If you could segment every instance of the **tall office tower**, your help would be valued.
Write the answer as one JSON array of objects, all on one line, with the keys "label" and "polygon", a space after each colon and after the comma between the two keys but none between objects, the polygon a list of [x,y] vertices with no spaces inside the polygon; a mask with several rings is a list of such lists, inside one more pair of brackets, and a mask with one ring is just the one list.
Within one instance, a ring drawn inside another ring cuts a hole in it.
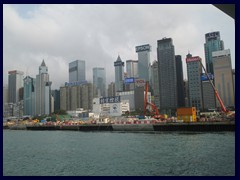
[{"label": "tall office tower", "polygon": [[233,76],[233,82],[234,94],[234,98],[235,96],[235,69],[232,70]]},{"label": "tall office tower", "polygon": [[95,86],[97,93],[96,91],[97,97],[101,97],[101,96],[105,97],[106,95],[106,72],[104,68],[96,67],[97,68],[93,68],[93,85]]},{"label": "tall office tower", "polygon": [[206,69],[208,73],[214,74],[213,69],[212,52],[217,51],[224,50],[224,43],[220,38],[220,32],[218,31],[216,32],[212,32],[205,34],[205,41],[204,45],[205,55],[206,65]]},{"label": "tall office tower", "polygon": [[57,90],[53,90],[52,89],[51,94],[54,99],[54,112],[56,112],[60,110],[60,90],[59,90],[55,89]]},{"label": "tall office tower", "polygon": [[187,66],[187,70],[189,89],[189,105],[192,107],[196,107],[197,110],[201,110],[203,108],[202,95],[202,87],[201,80],[202,68],[201,63],[202,59],[198,56],[192,57],[192,55],[190,54],[188,54],[186,60]]},{"label": "tall office tower", "polygon": [[183,82],[184,88],[184,95],[185,107],[189,107],[189,93],[188,80],[184,80]]},{"label": "tall office tower", "polygon": [[119,55],[118,56],[118,57],[116,61],[114,62],[115,70],[115,92],[122,91],[123,91],[124,74],[124,61],[123,63]]},{"label": "tall office tower", "polygon": [[176,63],[176,67],[177,83],[177,95],[178,103],[178,107],[185,107],[185,102],[184,91],[183,78],[183,74],[182,59],[180,55],[176,55],[175,57]]},{"label": "tall office tower", "polygon": [[150,56],[151,46],[149,44],[145,44],[147,45],[136,46],[136,53],[138,53],[138,76],[140,79],[144,79],[146,81],[150,81],[150,67],[151,69],[150,60]]},{"label": "tall office tower", "polygon": [[8,108],[8,87],[7,86],[3,86],[3,117],[7,117],[8,115],[8,110],[7,112]]},{"label": "tall office tower", "polygon": [[52,82],[49,81],[49,78],[48,69],[44,61],[45,60],[43,60],[40,67],[39,68],[39,73],[36,77],[36,114],[39,115],[46,115],[51,113],[51,86]]},{"label": "tall office tower", "polygon": [[[228,49],[226,50],[213,52],[213,66],[215,81],[215,87],[216,87],[221,98],[225,106],[234,106],[235,108],[235,101],[234,92],[233,77],[232,70],[231,59],[230,50]],[[217,101],[217,107],[220,107],[219,103]]]},{"label": "tall office tower", "polygon": [[115,96],[115,84],[116,83],[112,82],[108,85],[108,96],[107,94],[108,97]]},{"label": "tall office tower", "polygon": [[174,115],[176,111],[177,105],[177,85],[176,72],[175,53],[174,46],[171,38],[163,38],[162,40],[158,40],[157,43],[157,51],[158,63],[159,81],[160,101],[160,111],[169,115]]},{"label": "tall office tower", "polygon": [[151,77],[152,77],[151,79],[152,83],[151,81],[153,91],[154,99],[154,104],[159,108],[160,108],[159,95],[159,80],[158,75],[159,77],[158,68],[158,63],[155,59],[155,61],[153,61],[153,63],[151,67]]},{"label": "tall office tower", "polygon": [[9,71],[8,74],[9,74],[8,77],[8,102],[11,103],[16,103],[20,101],[20,90],[23,86],[23,75],[24,73],[20,71],[16,70],[12,70],[14,71]]},{"label": "tall office tower", "polygon": [[76,111],[76,109],[81,108],[82,108],[85,110],[90,110],[92,109],[93,91],[93,87],[92,83],[84,83],[82,84],[70,86],[60,87],[60,109],[68,111]]},{"label": "tall office tower", "polygon": [[[209,80],[205,73],[203,73],[201,77],[202,84],[202,88],[203,104],[203,108],[204,110],[215,109],[216,107],[216,102],[215,93],[210,82],[209,81]],[[209,76],[212,83],[213,83],[213,75],[209,73],[208,76]]]},{"label": "tall office tower", "polygon": [[137,78],[138,76],[138,61],[136,60],[127,60],[126,63],[126,67],[127,77],[130,78]]},{"label": "tall office tower", "polygon": [[77,61],[70,62],[69,65],[69,82],[75,82],[86,81],[86,70],[85,61],[83,60],[75,60]]},{"label": "tall office tower", "polygon": [[29,76],[26,76],[24,79],[24,99],[23,97],[24,101],[24,115],[36,115],[36,79]]}]

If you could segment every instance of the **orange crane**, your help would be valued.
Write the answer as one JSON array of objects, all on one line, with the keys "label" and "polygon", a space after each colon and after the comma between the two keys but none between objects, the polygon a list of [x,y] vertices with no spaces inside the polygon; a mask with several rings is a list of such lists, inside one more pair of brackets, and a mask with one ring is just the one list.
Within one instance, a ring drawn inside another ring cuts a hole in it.
[{"label": "orange crane", "polygon": [[151,106],[152,110],[152,112],[154,115],[153,117],[156,119],[164,119],[164,116],[160,114],[157,107],[153,103],[149,102],[148,101],[148,97],[147,99],[148,95],[148,91],[149,87],[148,82],[147,80],[145,86],[145,90],[144,105],[144,116],[146,116],[146,110],[148,105]]},{"label": "orange crane", "polygon": [[217,90],[211,80],[206,70],[201,61],[202,60],[199,60],[201,64],[201,66],[202,66],[207,77],[214,91],[215,95],[217,98],[221,107],[222,112],[223,112],[228,116],[235,116],[235,112],[234,114],[233,112],[228,110],[225,106],[220,96],[219,95]]}]

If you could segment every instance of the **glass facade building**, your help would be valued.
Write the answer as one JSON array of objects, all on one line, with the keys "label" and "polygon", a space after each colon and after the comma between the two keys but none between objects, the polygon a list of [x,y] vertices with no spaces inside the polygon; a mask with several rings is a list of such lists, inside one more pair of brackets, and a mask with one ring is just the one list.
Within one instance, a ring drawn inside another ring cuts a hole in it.
[{"label": "glass facade building", "polygon": [[204,45],[205,55],[206,65],[206,69],[208,73],[214,74],[213,67],[212,52],[217,51],[224,50],[224,44],[222,40],[220,38],[220,32],[218,31],[216,32],[212,32],[205,34],[205,41]]},{"label": "glass facade building", "polygon": [[145,44],[147,45],[136,46],[136,53],[138,53],[138,76],[140,79],[144,79],[146,81],[150,81],[150,71],[151,67],[150,60],[150,56],[151,46],[149,44]]},{"label": "glass facade building", "polygon": [[24,79],[24,99],[23,97],[24,101],[24,115],[32,115],[32,116],[36,114],[36,79],[29,76],[26,76]]},{"label": "glass facade building", "polygon": [[77,61],[70,62],[69,65],[69,80],[70,84],[72,82],[77,82],[86,81],[86,70],[85,61],[83,60],[75,60]]},{"label": "glass facade building", "polygon": [[93,68],[93,85],[94,85],[97,92],[96,93],[98,97],[102,96],[106,96],[106,72],[104,68],[96,67],[97,68]]}]

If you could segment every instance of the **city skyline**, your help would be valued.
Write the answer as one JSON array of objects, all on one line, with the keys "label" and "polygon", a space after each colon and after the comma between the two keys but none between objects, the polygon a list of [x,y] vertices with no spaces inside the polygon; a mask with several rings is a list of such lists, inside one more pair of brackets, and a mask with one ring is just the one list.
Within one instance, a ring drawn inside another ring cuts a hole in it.
[{"label": "city skyline", "polygon": [[[235,69],[235,23],[233,19],[215,7],[210,4],[203,5],[163,5],[161,4],[147,5],[62,5],[4,5],[3,6],[3,83],[7,85],[7,72],[13,70],[19,70],[24,72],[24,77],[28,76],[35,77],[38,73],[38,66],[44,58],[49,70],[50,80],[53,82],[52,89],[58,88],[68,81],[68,64],[77,59],[84,59],[86,62],[86,80],[92,81],[92,68],[96,66],[101,66],[106,69],[107,83],[114,82],[114,68],[113,63],[119,55],[124,63],[129,59],[138,59],[135,51],[135,47],[143,44],[149,44],[153,47],[150,56],[151,63],[157,59],[157,41],[165,37],[172,38],[175,49],[175,54],[185,57],[188,52],[201,57],[205,66],[204,46],[205,38],[205,34],[210,32],[219,31],[225,47],[231,51],[232,68]],[[186,79],[186,62],[183,60],[184,79]]]}]

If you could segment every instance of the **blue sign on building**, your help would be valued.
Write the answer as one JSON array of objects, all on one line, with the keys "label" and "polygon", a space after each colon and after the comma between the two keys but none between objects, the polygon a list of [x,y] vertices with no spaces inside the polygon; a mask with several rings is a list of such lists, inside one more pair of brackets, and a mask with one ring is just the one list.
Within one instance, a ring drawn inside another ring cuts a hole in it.
[{"label": "blue sign on building", "polygon": [[111,103],[117,103],[121,102],[120,97],[121,96],[114,96],[112,97],[106,97],[100,98],[100,104]]},{"label": "blue sign on building", "polygon": [[88,81],[79,81],[75,82],[69,82],[71,83],[65,82],[65,86],[78,86],[84,84],[88,83],[86,82]]},{"label": "blue sign on building", "polygon": [[[209,80],[206,74],[202,74],[201,77],[201,81],[208,81]],[[214,77],[213,74],[209,73],[208,74],[208,75],[211,81],[212,79],[213,81]]]},{"label": "blue sign on building", "polygon": [[126,83],[124,84],[134,83],[134,78],[125,78],[124,82]]}]

